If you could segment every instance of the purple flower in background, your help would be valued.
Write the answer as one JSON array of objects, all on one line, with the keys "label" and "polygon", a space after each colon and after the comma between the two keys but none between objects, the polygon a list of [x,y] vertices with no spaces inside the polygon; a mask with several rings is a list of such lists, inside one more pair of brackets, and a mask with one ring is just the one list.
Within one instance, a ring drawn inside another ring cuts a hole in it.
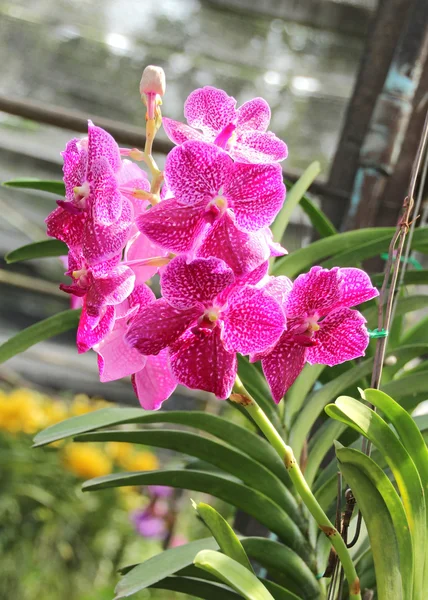
[{"label": "purple flower in background", "polygon": [[149,305],[132,321],[126,337],[129,344],[145,355],[156,355],[169,346],[172,372],[178,382],[190,388],[211,391],[220,398],[227,398],[230,394],[237,371],[236,352],[246,354],[263,351],[274,344],[285,328],[285,317],[277,301],[265,291],[249,285],[235,285],[233,272],[224,262],[216,258],[200,259],[187,263],[185,257],[181,256],[172,260],[161,275],[162,298]]},{"label": "purple flower in background", "polygon": [[236,100],[228,95],[222,90],[208,86],[196,90],[189,95],[184,107],[184,112],[188,125],[163,117],[163,125],[168,136],[175,144],[181,144],[189,140],[207,141],[215,144],[224,149],[237,161],[249,163],[270,163],[284,160],[287,156],[287,145],[272,133],[267,131],[271,115],[270,108],[266,101],[261,98],[256,98],[243,104],[240,108],[236,109]]},{"label": "purple flower in background", "polygon": [[134,511],[131,515],[131,520],[137,532],[143,537],[161,540],[167,536],[168,529],[166,520],[162,517],[155,516],[150,506],[147,509]]},{"label": "purple flower in background", "polygon": [[267,351],[253,355],[252,361],[261,359],[263,370],[270,387],[274,400],[278,403],[299,374],[306,362],[331,366],[363,356],[369,340],[364,317],[357,311],[349,308],[378,296],[378,291],[372,286],[369,276],[364,272],[355,268],[334,268],[330,270],[318,266],[312,268],[309,273],[301,275],[293,283],[285,277],[272,278],[266,288],[281,304],[287,319],[287,328],[274,346]]}]

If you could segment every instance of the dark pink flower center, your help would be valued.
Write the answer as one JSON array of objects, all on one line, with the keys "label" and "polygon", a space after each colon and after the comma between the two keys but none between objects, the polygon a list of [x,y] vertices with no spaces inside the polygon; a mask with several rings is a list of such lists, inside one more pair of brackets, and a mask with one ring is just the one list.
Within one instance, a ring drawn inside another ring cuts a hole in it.
[{"label": "dark pink flower center", "polygon": [[236,129],[236,124],[230,123],[218,134],[213,143],[221,148],[229,151],[234,142],[236,137],[235,131]]},{"label": "dark pink flower center", "polygon": [[320,328],[318,322],[320,318],[318,314],[314,313],[313,315],[309,315],[300,318],[288,320],[288,332],[293,336],[294,340],[297,344],[309,347],[317,345],[316,333]]}]

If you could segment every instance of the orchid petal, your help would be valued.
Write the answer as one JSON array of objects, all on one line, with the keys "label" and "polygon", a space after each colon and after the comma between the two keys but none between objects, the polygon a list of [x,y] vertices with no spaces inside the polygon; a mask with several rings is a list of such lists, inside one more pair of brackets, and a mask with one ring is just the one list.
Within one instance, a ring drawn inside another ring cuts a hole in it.
[{"label": "orchid petal", "polygon": [[113,268],[107,276],[95,279],[88,291],[86,301],[88,315],[93,316],[97,316],[104,305],[115,305],[120,304],[123,300],[129,296],[133,289],[135,280],[135,274],[129,267],[121,265]]},{"label": "orchid petal", "polygon": [[244,354],[248,354],[262,351],[271,346],[278,340],[285,328],[285,316],[277,301],[263,290],[248,286],[238,288],[229,295],[227,308],[220,314],[224,324],[223,341],[226,349],[231,352],[235,351]]},{"label": "orchid petal", "polygon": [[81,140],[74,138],[68,142],[65,149],[61,154],[64,160],[63,171],[63,177],[66,190],[66,197],[71,203],[74,199],[74,188],[82,185],[86,179],[87,157],[87,152]]},{"label": "orchid petal", "polygon": [[319,323],[320,329],[316,332],[315,337],[317,344],[308,349],[307,360],[312,364],[324,364],[329,366],[333,366],[365,355],[365,351],[369,342],[369,338],[367,330],[365,326],[366,321],[364,317],[357,311],[344,307],[332,311]]},{"label": "orchid petal", "polygon": [[199,306],[193,307],[187,310],[179,310],[171,306],[166,300],[162,298],[145,307],[132,321],[126,336],[126,340],[129,345],[145,355],[158,354],[164,348],[168,346],[173,342],[194,322],[203,314],[203,307]]},{"label": "orchid petal", "polygon": [[288,149],[286,144],[271,132],[264,133],[257,131],[249,131],[237,135],[237,139],[231,148],[230,153],[235,160],[240,162],[257,164],[258,163],[274,163],[279,162],[287,158],[288,153]]},{"label": "orchid petal", "polygon": [[[155,243],[145,235],[142,233],[137,233],[128,244],[125,251],[125,260],[129,262],[158,257],[163,257],[167,256],[168,252]],[[145,282],[158,272],[159,268],[158,266],[152,264],[144,265],[139,265],[136,262],[135,269],[138,269],[138,281]]]},{"label": "orchid petal", "polygon": [[351,307],[369,300],[379,295],[378,291],[372,284],[369,275],[362,270],[355,268],[341,268],[340,271],[342,277],[340,305],[346,307]]},{"label": "orchid petal", "polygon": [[137,223],[139,230],[143,233],[154,243],[167,250],[178,253],[190,251],[207,226],[207,221],[203,218],[205,209],[205,203],[200,203],[193,206],[186,207],[181,205],[174,199],[162,200],[158,205],[151,208],[137,218]]},{"label": "orchid petal", "polygon": [[173,306],[178,309],[185,309],[202,304],[206,307],[212,305],[214,298],[235,280],[232,270],[221,260],[214,258],[198,258],[187,264],[185,256],[178,256],[168,264],[161,276],[161,287],[163,297]]},{"label": "orchid petal", "polygon": [[279,165],[253,164],[243,164],[235,163],[232,171],[224,187],[224,194],[231,203],[235,214],[236,224],[239,228],[245,231],[257,231],[271,224],[282,206],[285,198],[285,188],[282,178],[282,171]]},{"label": "orchid petal", "polygon": [[162,124],[164,128],[166,134],[172,142],[178,145],[190,140],[196,140],[203,141],[205,136],[190,126],[168,118],[162,117]]},{"label": "orchid petal", "polygon": [[146,357],[133,348],[130,348],[124,339],[126,328],[125,319],[119,319],[115,324],[120,323],[119,327],[116,326],[100,343],[92,348],[98,353],[98,364],[101,382],[107,382],[123,378],[132,374],[142,369],[146,363]]},{"label": "orchid petal", "polygon": [[85,217],[83,213],[77,214],[72,214],[60,207],[58,207],[48,215],[45,221],[47,225],[47,235],[55,238],[66,243],[71,249],[82,245]]},{"label": "orchid petal", "polygon": [[207,134],[213,137],[228,125],[236,120],[236,100],[232,97],[228,96],[224,91],[207,85],[206,87],[198,89],[191,93],[187,99],[184,106],[184,114],[190,126],[203,130]]},{"label": "orchid petal", "polygon": [[330,270],[324,269],[319,266],[315,266],[307,273],[298,276],[294,283],[293,288],[286,302],[286,312],[288,317],[298,317],[316,314],[319,316],[324,316],[333,308],[340,305],[341,295],[341,285],[340,269],[336,267]]},{"label": "orchid petal", "polygon": [[224,399],[228,398],[232,390],[237,371],[237,362],[235,353],[227,352],[221,340],[221,328],[217,326],[205,336],[196,335],[189,330],[174,343],[170,350],[170,354],[172,371],[178,382],[192,389],[198,389],[214,393],[217,397]]},{"label": "orchid petal", "polygon": [[100,158],[105,158],[114,173],[118,172],[121,166],[121,160],[119,148],[113,137],[107,132],[101,128],[93,125],[94,124],[89,120],[88,129],[88,151],[87,174],[87,180],[92,181],[94,174],[93,170],[95,165]]},{"label": "orchid petal", "polygon": [[228,211],[222,217],[218,218],[208,230],[197,250],[197,256],[208,258],[211,256],[221,259],[230,266],[237,277],[240,278],[251,272],[265,262],[270,257],[270,252],[263,236],[258,234],[261,232],[244,232],[237,228],[233,218]]},{"label": "orchid petal", "polygon": [[191,205],[204,200],[208,202],[218,194],[233,167],[233,161],[223,150],[212,144],[198,141],[189,141],[172,149],[167,157],[165,165],[165,181],[173,193],[176,201],[182,204]]},{"label": "orchid petal", "polygon": [[86,308],[86,303],[84,302],[77,332],[77,346],[79,354],[87,351],[95,345],[101,342],[108,334],[112,329],[114,325],[115,314],[115,310],[113,306],[107,306],[104,308],[101,316],[95,317],[88,315]]},{"label": "orchid petal", "polygon": [[262,359],[262,365],[263,371],[270,388],[273,399],[278,404],[286,392],[288,390],[302,370],[305,363],[305,359],[307,348],[294,342],[291,336],[285,332],[280,339],[274,348],[267,356]]},{"label": "orchid petal", "polygon": [[144,368],[133,375],[132,380],[135,393],[142,407],[147,410],[158,410],[164,401],[169,398],[176,388],[177,383],[172,373],[169,359],[168,350],[164,349],[156,356],[148,356]]},{"label": "orchid petal", "polygon": [[283,306],[291,291],[293,287],[293,283],[288,277],[284,276],[269,276],[263,288],[268,294],[275,298],[278,303]]},{"label": "orchid petal", "polygon": [[92,170],[92,178],[90,198],[92,206],[92,218],[99,224],[108,226],[114,223],[120,218],[122,209],[122,196],[118,189],[117,182],[106,158],[102,157],[93,163]]},{"label": "orchid petal", "polygon": [[269,104],[262,98],[258,97],[244,103],[237,111],[237,116],[238,116],[236,125],[238,133],[249,131],[256,131],[265,132],[269,126],[271,115]]}]

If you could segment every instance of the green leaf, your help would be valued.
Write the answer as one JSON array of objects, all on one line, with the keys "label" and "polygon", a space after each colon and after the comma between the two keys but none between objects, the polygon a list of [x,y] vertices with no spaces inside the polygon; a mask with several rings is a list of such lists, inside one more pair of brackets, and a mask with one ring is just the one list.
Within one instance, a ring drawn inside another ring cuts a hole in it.
[{"label": "green leaf", "polygon": [[[407,269],[403,281],[404,285],[417,284],[428,284],[428,270],[411,270]],[[371,279],[374,286],[379,287],[382,285],[384,278],[384,273],[379,273],[377,274],[371,275]]]},{"label": "green leaf", "polygon": [[[303,527],[297,504],[291,493],[281,481],[264,466],[243,452],[219,442],[195,433],[169,429],[147,429],[149,430],[111,431],[94,432],[81,435],[75,440],[87,442],[99,442],[114,441],[158,447],[184,453],[212,464],[243,481],[247,485],[264,493],[284,509],[289,516]],[[233,443],[233,438],[229,441]]]},{"label": "green leaf", "polygon": [[310,220],[314,228],[322,238],[328,237],[337,234],[338,232],[328,217],[324,213],[324,212],[317,207],[315,203],[306,196],[303,196],[300,202],[301,207]]},{"label": "green leaf", "polygon": [[320,162],[316,161],[309,165],[300,177],[297,182],[292,185],[291,189],[288,191],[286,200],[282,208],[276,217],[274,222],[271,227],[274,241],[281,243],[282,238],[290,220],[292,213],[301,200],[304,195],[321,171]]},{"label": "green leaf", "polygon": [[285,423],[287,430],[291,429],[292,424],[302,408],[307,396],[322,372],[325,368],[325,365],[312,365],[306,364],[303,370],[293,384],[283,400],[285,404],[284,410],[285,412]]},{"label": "green leaf", "polygon": [[191,564],[198,552],[204,549],[218,549],[218,543],[211,537],[203,539],[197,540],[176,548],[169,549],[158,554],[131,569],[119,582],[115,590],[115,599],[127,597],[160,581]]},{"label": "green leaf", "polygon": [[422,399],[426,400],[428,396],[428,378],[425,372],[421,371],[408,375],[404,373],[402,377],[390,381],[382,386],[383,391],[395,397],[406,410],[411,411],[421,402],[421,392],[423,395]]},{"label": "green leaf", "polygon": [[340,422],[331,420],[327,420],[316,432],[309,442],[308,457],[305,472],[305,479],[311,488],[321,463],[327,453],[331,448],[334,440],[338,439],[346,428],[346,425]]},{"label": "green leaf", "polygon": [[[414,566],[412,541],[406,516],[402,503],[393,485],[380,467],[370,458],[358,450],[341,447],[336,447],[336,454],[341,468],[345,465],[352,465],[368,478],[382,498],[390,515],[398,548],[400,564],[400,572],[402,576],[403,594],[404,598],[412,599],[412,592],[414,576]],[[369,536],[376,535],[375,532],[369,530]],[[370,503],[370,498],[364,498],[366,503]],[[375,567],[378,559],[378,555],[375,555]],[[385,577],[382,572],[381,577]]]},{"label": "green leaf", "polygon": [[43,191],[50,192],[56,195],[65,196],[65,186],[62,181],[46,180],[42,180],[35,178],[16,178],[16,179],[3,182],[3,186],[9,187],[30,189]]},{"label": "green leaf", "polygon": [[66,310],[39,322],[23,330],[5,342],[0,347],[0,364],[8,360],[14,356],[26,350],[37,343],[69,330],[77,328],[80,316],[80,310]]},{"label": "green leaf", "polygon": [[289,477],[284,475],[285,470],[282,461],[267,441],[256,433],[248,430],[224,418],[201,411],[146,411],[140,408],[106,408],[83,415],[71,418],[49,427],[35,436],[34,447],[42,446],[58,440],[110,426],[135,423],[174,423],[198,429],[210,434],[228,443],[232,440],[235,448],[243,452],[258,462],[264,465],[285,483],[289,482]]},{"label": "green leaf", "polygon": [[117,473],[93,479],[84,483],[82,489],[88,491],[117,487],[140,485],[163,485],[211,494],[235,506],[248,513],[275,533],[289,546],[301,556],[307,559],[310,553],[307,542],[298,527],[288,515],[271,499],[259,491],[221,475],[193,470],[177,469],[170,470],[134,473]]},{"label": "green leaf", "polygon": [[368,407],[353,398],[342,396],[337,399],[335,404],[326,407],[326,412],[333,418],[344,422],[369,439],[383,455],[392,471],[399,489],[414,543],[416,573],[420,576],[415,583],[415,593],[421,591],[424,563],[426,537],[425,504],[423,488],[418,471],[411,457],[394,433],[380,416]]},{"label": "green leaf", "polygon": [[321,260],[325,259],[338,253],[353,249],[356,250],[368,242],[374,241],[385,240],[386,247],[396,229],[393,228],[367,228],[338,234],[316,241],[307,246],[277,260],[274,265],[272,271],[272,275],[286,275],[293,278],[302,272],[306,271],[315,264],[319,264]]},{"label": "green leaf", "polygon": [[240,564],[231,558],[213,550],[201,550],[194,559],[194,564],[198,567],[214,575],[219,579],[234,589],[247,600],[274,600],[273,596],[269,592],[258,579],[257,577]]},{"label": "green leaf", "polygon": [[[400,564],[398,547],[391,517],[380,493],[367,477],[356,467],[350,464],[341,463],[341,469],[346,480],[352,488],[354,494],[367,526],[375,564],[378,600],[409,600],[409,597],[403,598],[402,577],[400,571]],[[403,576],[410,575],[403,572]]]},{"label": "green leaf", "polygon": [[[325,406],[341,393],[349,388],[358,384],[362,378],[370,374],[373,367],[373,358],[370,358],[354,366],[323,386],[322,388],[314,392],[306,399],[303,407],[297,416],[290,431],[290,443],[297,458],[300,456],[304,443],[316,420],[323,410]],[[428,348],[428,345],[410,345],[400,347],[388,352],[387,357],[393,356],[400,360],[408,361],[418,356]]]},{"label": "green leaf", "polygon": [[[395,316],[399,316],[428,307],[428,295],[418,294],[420,295],[414,294],[416,295],[402,297],[398,301]],[[374,305],[362,311],[370,326],[376,326],[378,307]],[[423,341],[424,339],[418,341]]]},{"label": "green leaf", "polygon": [[221,551],[225,554],[239,563],[253,573],[253,569],[246,553],[241,543],[230,525],[214,508],[207,504],[201,502],[197,504],[193,503],[194,507],[197,512],[211,532],[218,544]]},{"label": "green leaf", "polygon": [[426,334],[428,327],[428,316],[426,316],[418,320],[414,326],[408,328],[402,339],[402,344],[414,344],[426,342],[427,338]]},{"label": "green leaf", "polygon": [[214,582],[201,580],[196,578],[180,577],[170,576],[150,586],[152,588],[172,591],[187,594],[193,598],[200,598],[204,600],[233,600],[239,600],[243,597],[223,585]]},{"label": "green leaf", "polygon": [[247,554],[263,566],[274,579],[276,574],[280,574],[281,580],[277,581],[292,592],[300,596],[306,600],[315,600],[321,597],[321,589],[319,583],[316,579],[314,574],[305,562],[292,550],[286,546],[276,541],[270,539],[259,537],[250,537],[242,539],[242,544]]},{"label": "green leaf", "polygon": [[67,255],[68,251],[67,245],[59,240],[52,239],[50,240],[45,240],[29,244],[21,247],[6,254],[5,259],[6,263],[11,264],[16,262],[39,258],[50,257],[55,257]]}]

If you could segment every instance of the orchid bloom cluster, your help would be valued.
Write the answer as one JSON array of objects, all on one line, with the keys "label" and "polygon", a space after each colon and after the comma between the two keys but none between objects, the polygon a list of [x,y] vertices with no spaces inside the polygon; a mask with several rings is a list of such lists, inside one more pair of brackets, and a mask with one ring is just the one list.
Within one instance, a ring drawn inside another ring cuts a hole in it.
[{"label": "orchid bloom cluster", "polygon": [[[307,362],[333,365],[364,355],[369,339],[362,314],[350,308],[377,295],[367,275],[359,269],[315,267],[295,280],[268,275],[269,258],[286,254],[284,248],[274,242],[269,228],[284,203],[286,192],[279,163],[287,156],[287,146],[268,130],[271,109],[262,98],[252,99],[236,109],[236,100],[213,86],[195,90],[183,106],[187,125],[160,116],[160,104],[165,88],[163,71],[148,66],[140,88],[147,107],[147,138],[146,151],[121,149],[107,132],[89,122],[88,137],[69,141],[63,154],[66,197],[47,218],[47,234],[67,243],[70,284],[59,286],[83,307],[77,334],[78,352],[97,351],[100,379],[105,382],[132,375],[133,386],[143,408],[157,410],[178,384],[214,393],[219,399],[229,398],[237,373],[237,354],[248,355],[252,361],[260,360],[274,399],[278,403]],[[151,143],[161,123],[175,145],[167,157],[164,172],[158,170],[151,153]],[[157,299],[147,282],[159,272],[161,297]],[[152,182],[138,165],[130,160],[143,161],[149,166]]]}]

